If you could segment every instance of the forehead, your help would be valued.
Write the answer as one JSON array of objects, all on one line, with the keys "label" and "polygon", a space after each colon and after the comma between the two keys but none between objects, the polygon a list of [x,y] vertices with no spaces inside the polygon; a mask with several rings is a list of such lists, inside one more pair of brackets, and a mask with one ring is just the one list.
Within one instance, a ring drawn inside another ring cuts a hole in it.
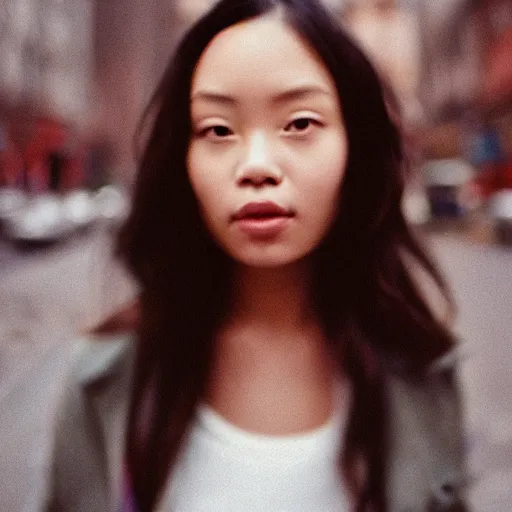
[{"label": "forehead", "polygon": [[222,91],[242,91],[246,95],[260,95],[306,82],[311,85],[317,85],[336,94],[335,87],[330,74],[321,60],[291,27],[276,17],[263,17],[237,24],[221,32],[213,39],[200,58],[194,74],[191,93],[203,88]]}]

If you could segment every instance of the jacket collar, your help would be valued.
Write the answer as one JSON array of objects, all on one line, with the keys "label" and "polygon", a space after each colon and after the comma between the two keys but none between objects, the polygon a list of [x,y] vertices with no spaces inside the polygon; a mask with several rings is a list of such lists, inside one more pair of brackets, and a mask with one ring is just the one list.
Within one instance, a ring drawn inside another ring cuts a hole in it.
[{"label": "jacket collar", "polygon": [[117,372],[122,366],[123,361],[129,358],[132,352],[135,352],[135,337],[134,333],[125,333],[113,336],[89,337],[85,337],[79,340],[79,350],[82,354],[77,369],[77,377],[79,382],[85,387],[94,383]]}]

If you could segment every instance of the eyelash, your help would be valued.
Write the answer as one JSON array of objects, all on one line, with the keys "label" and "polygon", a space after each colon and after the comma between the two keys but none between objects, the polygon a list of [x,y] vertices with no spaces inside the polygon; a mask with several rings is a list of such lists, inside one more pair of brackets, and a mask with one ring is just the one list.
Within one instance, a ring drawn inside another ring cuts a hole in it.
[{"label": "eyelash", "polygon": [[317,120],[313,118],[307,117],[299,117],[288,124],[286,128],[290,127],[291,126],[300,121],[308,121],[309,123],[307,127],[305,129],[296,131],[291,133],[306,133],[310,130],[307,129],[312,125],[317,126],[321,126],[321,123]]},{"label": "eyelash", "polygon": [[[232,132],[228,127],[221,125],[214,125],[204,129],[199,132],[199,136],[204,137],[206,137],[209,133],[209,132],[219,128],[224,129],[231,133],[227,134],[230,135],[232,134]],[[225,136],[218,136],[218,138],[225,138]]]},{"label": "eyelash", "polygon": [[[300,117],[286,124],[285,131],[289,132],[288,128],[292,126],[296,123],[302,121],[308,121],[308,126],[304,129],[300,130],[292,131],[292,133],[301,134],[308,133],[311,125],[318,126],[323,125],[319,121],[313,118],[307,117]],[[219,128],[223,129],[229,132],[223,136],[218,135],[214,138],[219,139],[227,138],[226,137],[233,134],[229,127],[222,125],[213,125],[202,130],[197,134],[201,137],[205,137],[208,136],[209,132]]]}]

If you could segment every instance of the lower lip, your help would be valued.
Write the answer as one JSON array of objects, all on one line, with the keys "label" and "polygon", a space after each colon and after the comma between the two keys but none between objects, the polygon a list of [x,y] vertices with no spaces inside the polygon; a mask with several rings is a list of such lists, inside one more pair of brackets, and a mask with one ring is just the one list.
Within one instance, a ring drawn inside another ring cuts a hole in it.
[{"label": "lower lip", "polygon": [[287,216],[275,216],[277,217],[263,218],[245,218],[237,220],[236,223],[240,230],[250,236],[255,238],[259,238],[263,239],[276,237],[284,230],[291,221],[291,217]]}]

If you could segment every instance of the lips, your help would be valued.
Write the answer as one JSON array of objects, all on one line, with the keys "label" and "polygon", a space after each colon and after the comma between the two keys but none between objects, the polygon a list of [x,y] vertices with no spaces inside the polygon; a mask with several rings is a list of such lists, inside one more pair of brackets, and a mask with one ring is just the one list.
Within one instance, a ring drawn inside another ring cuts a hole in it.
[{"label": "lips", "polygon": [[295,214],[290,210],[288,210],[272,202],[247,203],[246,205],[236,212],[233,218],[234,225],[243,233],[252,239],[265,242],[274,240],[284,232],[290,224]]},{"label": "lips", "polygon": [[269,219],[279,217],[292,217],[294,213],[272,202],[252,202],[247,204],[237,211],[233,217],[233,220],[237,221],[245,219]]}]

